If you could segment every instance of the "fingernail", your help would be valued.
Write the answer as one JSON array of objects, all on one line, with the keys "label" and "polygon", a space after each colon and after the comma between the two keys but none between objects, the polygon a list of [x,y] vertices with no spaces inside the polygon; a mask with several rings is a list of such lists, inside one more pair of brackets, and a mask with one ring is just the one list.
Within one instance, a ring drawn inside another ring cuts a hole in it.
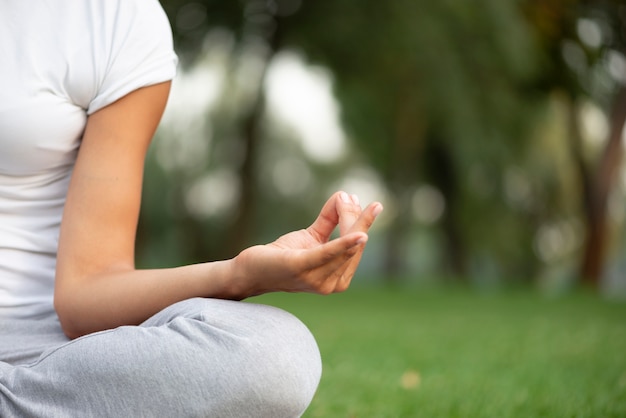
[{"label": "fingernail", "polygon": [[374,217],[377,217],[383,210],[383,206],[379,203],[377,204],[376,204],[374,208],[372,213]]},{"label": "fingernail", "polygon": [[345,203],[351,203],[351,202],[350,198],[346,192],[341,192],[340,195],[341,200]]},{"label": "fingernail", "polygon": [[352,194],[351,197],[353,203],[357,205],[359,205],[360,204],[358,196],[356,194]]},{"label": "fingernail", "polygon": [[356,241],[356,244],[361,245],[361,244],[365,244],[366,243],[368,239],[367,236],[364,236],[360,238]]}]

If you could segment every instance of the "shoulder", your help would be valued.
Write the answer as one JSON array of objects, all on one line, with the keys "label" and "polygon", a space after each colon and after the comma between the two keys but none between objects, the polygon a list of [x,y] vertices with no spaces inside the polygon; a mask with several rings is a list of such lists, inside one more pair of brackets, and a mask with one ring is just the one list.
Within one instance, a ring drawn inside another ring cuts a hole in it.
[{"label": "shoulder", "polygon": [[177,59],[174,51],[171,28],[168,19],[159,2],[155,0],[102,0],[96,2],[98,10],[90,10],[88,18],[91,22],[92,38],[96,46],[92,51],[98,66],[95,70],[96,74],[97,94],[90,102],[87,110],[90,114],[138,88],[172,79],[175,74]]},{"label": "shoulder", "polygon": [[28,95],[41,94],[54,96],[62,101],[86,110],[90,114],[120,98],[136,89],[172,79],[176,73],[177,58],[174,50],[171,28],[165,12],[157,0],[44,0],[14,1],[0,1],[0,56],[14,65],[6,69],[1,85],[22,86]]},{"label": "shoulder", "polygon": [[163,9],[157,0],[101,0],[96,2],[91,1],[90,4],[96,3],[97,11],[90,7],[90,19],[97,21],[104,25],[99,27],[117,34],[123,36],[131,34],[143,34],[150,33],[158,38],[165,39],[165,35],[171,38],[171,32],[168,19]]}]

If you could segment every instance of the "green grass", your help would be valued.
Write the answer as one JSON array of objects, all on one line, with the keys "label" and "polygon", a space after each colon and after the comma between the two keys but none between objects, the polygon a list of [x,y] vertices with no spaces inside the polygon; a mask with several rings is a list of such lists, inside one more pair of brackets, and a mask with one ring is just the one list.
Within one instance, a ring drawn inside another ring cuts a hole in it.
[{"label": "green grass", "polygon": [[466,290],[356,288],[342,294],[329,296],[272,294],[252,300],[281,307],[295,314],[307,324],[317,338],[323,356],[324,370],[318,393],[304,417],[498,417],[626,417],[626,303],[606,301],[594,295],[576,294],[550,298],[528,291],[482,294]]}]

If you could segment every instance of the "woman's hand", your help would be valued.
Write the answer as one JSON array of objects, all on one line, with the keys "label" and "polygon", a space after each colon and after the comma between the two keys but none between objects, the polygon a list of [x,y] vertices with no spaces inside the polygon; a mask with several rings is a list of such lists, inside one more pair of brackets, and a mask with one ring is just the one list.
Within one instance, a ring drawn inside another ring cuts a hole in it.
[{"label": "woman's hand", "polygon": [[[245,297],[252,296],[274,291],[299,292],[308,292],[326,294],[343,291],[348,288],[360,261],[368,237],[367,233],[375,219],[382,210],[382,205],[376,201],[362,210],[356,196],[350,196],[344,192],[336,192],[326,203],[314,223],[306,229],[292,232],[282,236],[271,244],[254,246],[243,251],[234,259],[233,282],[241,289],[238,293]],[[340,235],[336,239],[329,241],[331,234],[338,225]]]}]

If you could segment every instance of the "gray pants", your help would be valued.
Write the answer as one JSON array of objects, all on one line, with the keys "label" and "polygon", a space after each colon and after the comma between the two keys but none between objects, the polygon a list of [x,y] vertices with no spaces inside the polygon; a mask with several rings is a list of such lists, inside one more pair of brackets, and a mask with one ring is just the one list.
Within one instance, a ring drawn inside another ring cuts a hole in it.
[{"label": "gray pants", "polygon": [[308,329],[292,315],[272,307],[241,302],[197,298],[175,304],[151,318],[140,326],[129,326],[92,334],[69,342],[62,332],[55,316],[30,320],[0,320],[0,417],[20,417],[295,417],[302,414],[312,399],[321,376],[321,363],[318,348]]}]

